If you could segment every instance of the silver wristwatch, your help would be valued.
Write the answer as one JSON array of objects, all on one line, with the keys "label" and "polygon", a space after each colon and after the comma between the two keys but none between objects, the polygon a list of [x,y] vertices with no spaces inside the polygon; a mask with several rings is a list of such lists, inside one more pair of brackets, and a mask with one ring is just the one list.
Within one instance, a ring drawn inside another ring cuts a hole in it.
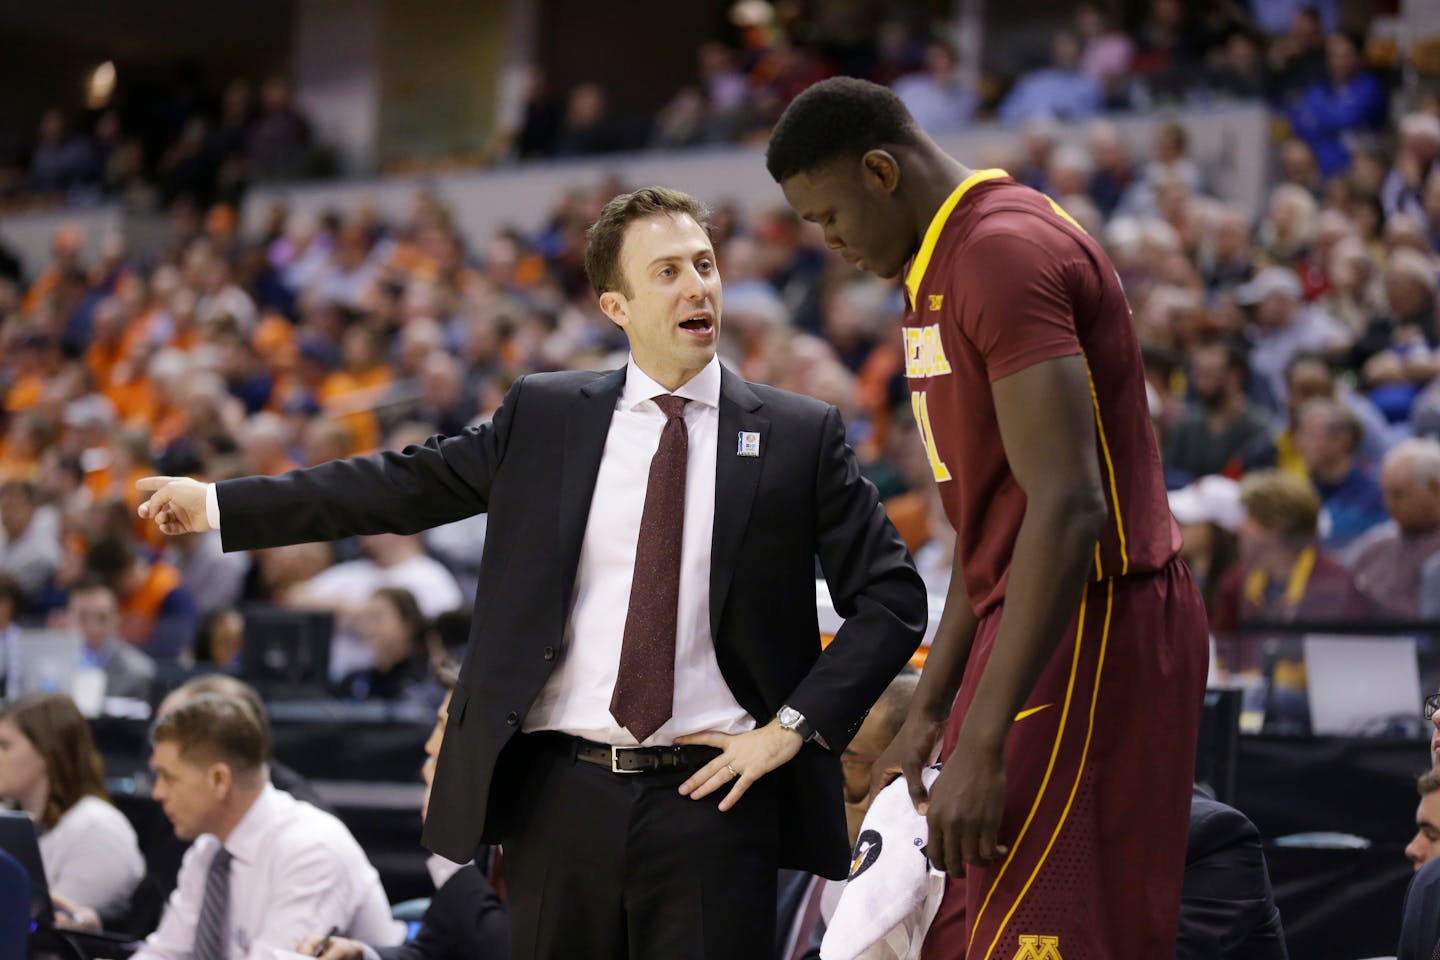
[{"label": "silver wristwatch", "polygon": [[783,704],[777,712],[776,718],[780,726],[793,731],[800,735],[803,741],[810,741],[815,735],[814,726],[806,719],[804,715],[794,708]]}]

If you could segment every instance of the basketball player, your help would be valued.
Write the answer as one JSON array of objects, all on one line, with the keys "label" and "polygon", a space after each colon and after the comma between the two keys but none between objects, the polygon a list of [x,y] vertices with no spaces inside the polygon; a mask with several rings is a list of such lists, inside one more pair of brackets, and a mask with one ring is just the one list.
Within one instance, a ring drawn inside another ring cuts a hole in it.
[{"label": "basketball player", "polygon": [[[1143,960],[1173,956],[1197,734],[1206,672],[1207,630],[1202,600],[1182,561],[1148,417],[1140,355],[1121,283],[1101,247],[1055,203],[997,170],[970,171],[930,140],[890,90],[862,81],[839,77],[810,87],[789,106],[771,136],[766,163],[797,213],[822,227],[828,247],[881,277],[903,277],[907,307],[903,333],[913,412],[958,543],[948,602],[907,722],[876,768],[876,788],[902,772],[930,828],[927,856],[952,879],[925,946],[926,960]],[[927,795],[918,775],[939,741],[944,768]]]}]

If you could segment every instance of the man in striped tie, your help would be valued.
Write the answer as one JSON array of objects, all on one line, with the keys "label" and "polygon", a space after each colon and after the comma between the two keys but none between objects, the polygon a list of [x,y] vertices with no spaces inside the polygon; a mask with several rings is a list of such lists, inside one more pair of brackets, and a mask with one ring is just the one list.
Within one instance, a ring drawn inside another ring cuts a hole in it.
[{"label": "man in striped tie", "polygon": [[270,735],[266,718],[245,700],[207,693],[166,713],[153,729],[154,794],[181,839],[195,839],[182,864],[177,885],[158,927],[135,956],[139,960],[233,960],[269,956],[274,948],[293,949],[315,926],[386,946],[400,942],[404,928],[393,920],[379,877],[346,827],[338,819],[271,786],[269,776]]}]

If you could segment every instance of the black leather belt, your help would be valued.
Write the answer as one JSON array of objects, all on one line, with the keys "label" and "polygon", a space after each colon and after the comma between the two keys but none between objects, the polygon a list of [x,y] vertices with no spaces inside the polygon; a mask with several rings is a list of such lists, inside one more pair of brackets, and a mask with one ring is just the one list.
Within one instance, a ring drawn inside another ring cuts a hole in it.
[{"label": "black leather belt", "polygon": [[690,770],[702,767],[721,752],[716,748],[700,745],[641,747],[624,747],[607,745],[578,738],[568,738],[573,745],[575,759],[609,768],[613,773],[620,774]]}]

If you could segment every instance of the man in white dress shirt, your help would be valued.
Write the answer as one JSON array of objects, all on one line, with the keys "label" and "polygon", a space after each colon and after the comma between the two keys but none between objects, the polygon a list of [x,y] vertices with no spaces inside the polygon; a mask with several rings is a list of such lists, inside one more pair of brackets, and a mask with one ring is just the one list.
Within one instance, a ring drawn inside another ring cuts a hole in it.
[{"label": "man in white dress shirt", "polygon": [[404,927],[393,919],[379,877],[341,821],[272,787],[268,776],[269,732],[265,719],[243,700],[204,694],[164,715],[152,731],[155,795],[180,838],[196,840],[183,861],[177,885],[158,927],[135,956],[139,960],[268,960],[274,949],[293,950],[311,930],[336,928],[343,935],[387,946],[400,942]]}]

